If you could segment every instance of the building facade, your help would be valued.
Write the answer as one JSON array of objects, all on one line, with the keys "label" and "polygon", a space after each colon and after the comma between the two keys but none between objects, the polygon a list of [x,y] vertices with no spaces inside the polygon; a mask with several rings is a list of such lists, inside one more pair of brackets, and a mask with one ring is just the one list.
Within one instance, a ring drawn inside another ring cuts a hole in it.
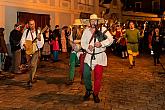
[{"label": "building facade", "polygon": [[53,30],[56,24],[60,25],[60,27],[61,27],[65,25],[69,25],[73,23],[75,18],[79,18],[80,17],[80,13],[87,13],[91,14],[94,13],[99,14],[99,1],[97,0],[0,0],[0,27],[6,28],[5,29],[5,39],[8,44],[9,40],[9,34],[10,32],[13,28],[15,23],[19,22],[18,16],[18,12],[26,12],[36,14],[45,14],[50,16],[50,24]]},{"label": "building facade", "polygon": [[124,21],[133,19],[131,20],[144,21],[154,21],[159,22],[161,21],[161,17],[159,16],[161,12],[165,9],[163,7],[164,5],[162,4],[165,4],[164,0],[122,0],[123,4],[124,4],[123,6],[123,10],[122,14],[123,18]]}]

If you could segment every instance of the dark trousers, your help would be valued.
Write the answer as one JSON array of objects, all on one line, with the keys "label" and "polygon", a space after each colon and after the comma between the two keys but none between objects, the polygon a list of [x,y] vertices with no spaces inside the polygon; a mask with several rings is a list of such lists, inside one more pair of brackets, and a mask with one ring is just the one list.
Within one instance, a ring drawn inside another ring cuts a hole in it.
[{"label": "dark trousers", "polygon": [[38,59],[39,55],[38,56],[39,52],[37,51],[32,55],[26,55],[27,62],[29,67],[29,72],[28,70],[29,76],[29,80],[32,81],[35,75],[37,68]]},{"label": "dark trousers", "polygon": [[12,71],[15,73],[20,73],[21,72],[19,67],[21,64],[21,49],[20,49],[18,50],[17,50],[13,52],[12,53]]},{"label": "dark trousers", "polygon": [[160,63],[159,58],[160,60],[160,53],[158,52],[154,52],[153,59],[154,57],[154,64]]}]

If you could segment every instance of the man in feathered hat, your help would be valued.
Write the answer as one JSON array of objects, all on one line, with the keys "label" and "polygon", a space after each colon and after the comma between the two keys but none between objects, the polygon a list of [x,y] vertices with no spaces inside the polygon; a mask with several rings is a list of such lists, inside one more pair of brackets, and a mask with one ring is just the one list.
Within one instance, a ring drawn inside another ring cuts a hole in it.
[{"label": "man in feathered hat", "polygon": [[[97,15],[96,14],[92,14],[89,21],[90,23],[90,28],[86,28],[83,33],[81,40],[81,44],[82,48],[86,51],[86,54],[84,62],[84,68],[83,77],[86,90],[86,92],[83,98],[84,98],[85,102],[87,100],[89,100],[91,94],[93,94],[94,102],[99,104],[100,100],[98,96],[100,91],[102,75],[103,73],[103,66],[107,66],[107,56],[105,52],[107,46],[110,46],[113,42],[113,38],[111,34],[105,29],[107,28],[102,28],[101,31],[96,28],[98,28],[98,24],[101,19],[97,17]],[[94,92],[92,89],[91,72],[91,70],[94,70]]]}]

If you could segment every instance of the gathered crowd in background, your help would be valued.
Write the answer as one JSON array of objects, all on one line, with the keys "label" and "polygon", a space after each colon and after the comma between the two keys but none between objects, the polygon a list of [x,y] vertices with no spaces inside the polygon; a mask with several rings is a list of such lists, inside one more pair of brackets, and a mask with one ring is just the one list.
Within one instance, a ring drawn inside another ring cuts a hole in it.
[{"label": "gathered crowd in background", "polygon": [[[59,60],[58,56],[62,53],[66,53],[68,57],[69,57],[72,47],[70,43],[70,37],[73,31],[74,34],[75,28],[74,26],[63,26],[61,29],[58,24],[53,31],[50,27],[46,29],[43,33],[44,40],[44,44],[42,48],[40,50],[40,57],[41,61],[46,61],[55,62],[59,61]],[[4,67],[4,60],[5,56],[8,56],[8,52],[9,53],[4,40],[3,35],[0,35],[1,40],[0,46],[1,66],[0,70],[1,72],[3,68],[6,71],[10,69],[11,72],[16,73],[22,73],[22,71],[20,70],[26,69],[26,63],[27,63],[24,49],[21,49],[20,43],[22,35],[25,30],[29,28],[28,23],[28,22],[24,24],[26,25],[15,24],[13,29],[10,34],[9,39],[10,44],[10,48],[12,55],[10,59],[11,60],[12,58],[12,60],[11,64],[7,65],[5,65],[9,67]],[[142,54],[150,54],[155,53],[154,56],[154,64],[159,63],[159,61],[160,53],[165,50],[164,44],[164,40],[163,35],[164,33],[161,26],[157,23],[153,22],[145,22],[145,24],[136,23],[135,25],[137,29],[138,29],[140,33],[139,44],[139,53]],[[123,58],[128,58],[127,46],[127,41],[126,41],[124,36],[127,28],[128,28],[128,23],[117,23],[110,25],[112,26],[108,28],[110,32],[114,39],[114,40],[113,44],[109,48],[112,53]],[[80,25],[78,31],[80,32],[76,32],[82,35],[83,30],[89,26],[84,26]],[[0,30],[3,31],[3,29]],[[81,40],[81,36],[80,37]]]}]

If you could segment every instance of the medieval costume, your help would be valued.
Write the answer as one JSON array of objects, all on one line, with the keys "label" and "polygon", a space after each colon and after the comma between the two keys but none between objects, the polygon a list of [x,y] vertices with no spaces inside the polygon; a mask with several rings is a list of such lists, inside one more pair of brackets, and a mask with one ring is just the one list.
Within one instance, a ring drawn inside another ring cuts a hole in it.
[{"label": "medieval costume", "polygon": [[50,41],[50,37],[49,30],[48,28],[45,33],[43,35],[44,39],[44,43],[42,51],[42,58],[43,60],[47,60],[48,61],[50,57],[51,52],[50,47],[50,43],[49,45]]},{"label": "medieval costume", "polygon": [[61,33],[61,40],[62,48],[62,52],[67,52],[67,48],[66,39],[66,34],[65,36],[66,33],[65,32],[66,28],[64,27],[63,26]]},{"label": "medieval costume", "polygon": [[155,64],[160,64],[160,56],[162,49],[162,41],[163,43],[162,37],[160,33],[158,28],[155,28],[152,39],[152,43],[151,41],[152,45],[153,54],[154,62],[155,67],[157,65]]},{"label": "medieval costume", "polygon": [[25,49],[27,62],[29,67],[29,81],[27,82],[28,86],[29,87],[31,88],[32,87],[32,83],[35,81],[33,80],[36,72],[38,59],[39,55],[39,49],[43,47],[44,41],[43,35],[40,33],[37,34],[37,31],[35,29],[35,22],[34,20],[30,20],[29,22],[29,26],[30,28],[24,31],[23,36],[22,34],[21,44],[21,48],[24,49]]},{"label": "medieval costume", "polygon": [[129,56],[130,67],[128,68],[132,69],[133,67],[134,65],[135,67],[135,59],[138,54],[139,54],[138,49],[138,45],[139,47],[138,41],[140,37],[140,35],[139,30],[134,28],[134,23],[132,22],[129,23],[130,29],[127,29],[125,35],[125,37],[127,41],[127,48]]},{"label": "medieval costume", "polygon": [[100,91],[101,86],[101,82],[103,71],[103,66],[107,66],[107,56],[105,52],[107,46],[110,46],[113,42],[113,38],[109,32],[110,31],[106,31],[105,33],[106,28],[102,28],[101,30],[103,31],[99,31],[96,27],[98,25],[98,21],[99,19],[96,14],[92,14],[90,17],[91,28],[88,28],[84,30],[81,40],[81,44],[82,48],[86,51],[86,54],[84,62],[84,68],[83,77],[86,90],[86,92],[84,96],[84,100],[89,100],[90,96],[92,93],[92,87],[91,74],[91,70],[94,70],[94,89],[93,94],[94,102],[99,104],[100,100],[98,96]]},{"label": "medieval costume", "polygon": [[75,19],[75,23],[73,24],[74,26],[72,29],[72,31],[69,39],[70,41],[70,45],[72,46],[72,50],[70,54],[70,66],[69,77],[69,81],[66,83],[69,85],[73,84],[75,71],[75,66],[79,64],[80,62],[80,70],[81,80],[82,82],[83,67],[83,61],[81,59],[83,58],[81,58],[83,53],[81,49],[80,42],[81,42],[82,30],[80,26],[83,24],[81,23],[80,19]]}]

